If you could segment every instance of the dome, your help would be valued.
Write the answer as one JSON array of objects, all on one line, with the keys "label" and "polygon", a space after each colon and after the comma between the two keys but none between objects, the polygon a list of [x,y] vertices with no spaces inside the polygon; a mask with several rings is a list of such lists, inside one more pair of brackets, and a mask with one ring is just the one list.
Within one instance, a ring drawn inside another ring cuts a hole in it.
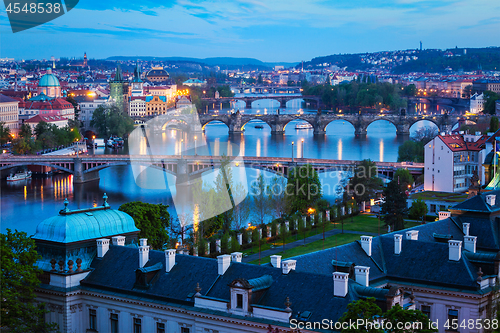
[{"label": "dome", "polygon": [[162,68],[164,67],[153,67],[152,69],[147,72],[146,77],[155,76],[162,76],[169,77],[169,73]]},{"label": "dome", "polygon": [[60,87],[60,84],[58,79],[54,74],[53,75],[51,70],[49,70],[48,69],[47,74],[43,75],[38,84],[38,87]]},{"label": "dome", "polygon": [[126,234],[140,231],[135,225],[134,221],[131,216],[121,211],[110,209],[106,202],[104,206],[88,209],[70,211],[67,207],[68,202],[65,201],[65,209],[61,210],[58,215],[47,219],[38,224],[35,235],[32,238],[36,240],[41,240],[62,243],[69,243]]}]

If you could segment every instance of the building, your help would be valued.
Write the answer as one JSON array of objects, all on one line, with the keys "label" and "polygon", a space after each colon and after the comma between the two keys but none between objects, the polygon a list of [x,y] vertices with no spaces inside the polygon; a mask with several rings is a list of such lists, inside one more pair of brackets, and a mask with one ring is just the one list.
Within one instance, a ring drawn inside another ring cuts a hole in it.
[{"label": "building", "polygon": [[49,97],[56,98],[61,98],[61,86],[59,81],[57,77],[52,73],[52,69],[48,67],[46,74],[42,76],[38,83],[37,90],[37,94],[44,94]]},{"label": "building", "polygon": [[191,78],[183,82],[183,85],[193,87],[191,86],[198,87],[203,87],[207,85],[206,80],[202,80],[204,81],[195,78]]},{"label": "building", "polygon": [[128,114],[128,82],[124,80],[122,74],[121,69],[118,63],[114,78],[109,82],[110,89],[109,102],[114,104],[124,112]]},{"label": "building", "polygon": [[159,251],[152,250],[145,239],[137,239],[139,230],[135,227],[133,219],[125,213],[110,208],[104,195],[104,205],[95,208],[70,210],[67,201],[59,214],[40,223],[33,238],[41,258],[36,264],[43,270],[42,283],[36,291],[37,301],[44,302],[49,312],[45,320],[58,323],[60,332],[170,332],[174,333],[225,332],[266,333],[269,328],[290,329],[289,320],[320,321],[325,318],[337,321],[352,300],[375,297],[379,305],[386,310],[396,304],[413,308],[413,297],[401,288],[375,288],[368,286],[368,272],[359,267],[360,274],[350,276],[340,268],[335,276],[296,270],[295,260],[273,260],[273,265],[260,266],[241,263],[242,253],[237,252],[214,259],[188,255],[174,249]]},{"label": "building", "polygon": [[472,113],[476,114],[482,112],[484,109],[484,102],[485,104],[484,94],[482,93],[478,95],[476,92],[470,99],[470,113]]},{"label": "building", "polygon": [[489,136],[483,136],[478,133],[476,135],[468,134],[457,134],[447,135],[441,133],[425,145],[424,152],[424,191],[454,192],[463,192],[467,190],[470,184],[470,179],[475,172],[479,177],[481,184],[484,184],[485,178],[484,169],[482,164],[486,156],[485,143]]},{"label": "building", "polygon": [[11,135],[15,136],[18,132],[19,126],[19,101],[13,98],[8,97],[0,94],[0,122],[4,122],[6,127],[9,127]]},{"label": "building", "polygon": [[134,76],[131,84],[129,90],[130,88],[130,96],[134,97],[137,96],[142,96],[144,92],[143,89],[143,82],[141,78],[141,74],[139,65],[137,63],[136,66],[134,70]]},{"label": "building", "polygon": [[98,97],[97,98],[95,93],[92,95],[83,95],[74,97],[74,98],[78,104],[79,108],[79,119],[83,127],[87,129],[91,127],[90,124],[93,116],[93,112],[100,106],[104,106],[107,102],[107,99]]},{"label": "building", "polygon": [[35,116],[28,119],[23,122],[31,127],[33,134],[35,128],[39,122],[43,121],[49,124],[50,125],[54,125],[58,127],[58,128],[62,128],[68,125],[68,119],[64,117],[57,115],[41,115],[39,114]]},{"label": "building", "polygon": [[145,116],[146,114],[146,96],[132,96],[131,99],[129,106],[130,116]]},{"label": "building", "polygon": [[[439,322],[439,333],[448,332],[443,325],[448,320],[463,322],[491,319],[494,315],[495,283],[499,276],[500,244],[496,231],[500,229],[500,190],[477,195],[439,214],[439,221],[376,237],[362,235],[359,241],[281,261],[281,256],[272,256],[270,264],[258,266],[241,262],[242,254],[220,255],[215,259],[193,256],[176,249],[161,251],[152,250],[145,239],[138,239],[138,232],[131,217],[108,206],[104,195],[104,204],[100,207],[70,211],[67,200],[59,214],[40,223],[33,238],[42,258],[37,264],[43,270],[42,283],[36,291],[38,301],[44,302],[49,312],[45,319],[59,324],[60,332],[130,332],[134,331],[183,333],[214,332],[266,333],[270,327],[289,333],[293,322],[313,323],[325,320],[337,322],[352,301],[374,297],[378,305],[385,311],[398,304],[405,308],[422,310],[433,322]],[[319,331],[315,329],[301,329],[301,332]],[[466,332],[479,333],[475,327]],[[323,332],[339,331],[332,328]]]},{"label": "building", "polygon": [[46,96],[43,92],[38,95],[33,97],[24,103],[24,110],[22,115],[24,119],[33,117],[37,115],[50,116],[61,116],[67,119],[75,119],[74,110],[74,106],[69,102],[65,99],[61,98],[53,98]]},{"label": "building", "polygon": [[147,72],[145,76],[145,79],[155,84],[160,83],[164,83],[168,82],[169,76],[168,72],[167,72],[163,69],[164,68],[160,66],[158,67],[152,67],[152,69]]},{"label": "building", "polygon": [[186,95],[178,95],[175,102],[175,107],[178,108],[187,107],[191,107],[192,105],[191,97]]},{"label": "building", "polygon": [[481,80],[476,80],[472,82],[473,88],[472,86],[472,91],[478,93],[482,93],[485,91],[492,91],[498,94],[500,93],[500,80],[496,80],[480,79]]},{"label": "building", "polygon": [[147,96],[145,100],[146,114],[147,115],[153,115],[166,114],[167,110],[167,98],[164,96]]}]

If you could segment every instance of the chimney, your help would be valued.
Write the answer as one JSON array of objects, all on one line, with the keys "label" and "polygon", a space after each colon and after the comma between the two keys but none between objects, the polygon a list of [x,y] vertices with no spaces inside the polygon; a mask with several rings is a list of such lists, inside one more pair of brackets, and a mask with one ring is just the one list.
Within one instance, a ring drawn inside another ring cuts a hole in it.
[{"label": "chimney", "polygon": [[418,240],[418,235],[419,231],[417,230],[410,230],[406,232],[406,239],[409,240]]},{"label": "chimney", "polygon": [[361,245],[363,249],[368,256],[371,256],[372,250],[372,236],[361,236]]},{"label": "chimney", "polygon": [[364,266],[356,266],[354,267],[355,271],[355,281],[364,286],[369,286],[369,271],[370,267]]},{"label": "chimney", "polygon": [[98,258],[102,258],[105,255],[109,248],[109,239],[104,238],[102,239],[97,239],[97,256]]},{"label": "chimney", "polygon": [[124,236],[115,236],[113,237],[112,238],[112,245],[119,246],[123,246],[125,245],[125,241],[126,237]]},{"label": "chimney", "polygon": [[459,261],[461,258],[461,253],[462,241],[450,240],[448,241],[449,247],[449,260],[454,261]]},{"label": "chimney", "polygon": [[441,211],[438,213],[439,219],[439,220],[443,220],[448,218],[451,217],[451,212],[445,211]]},{"label": "chimney", "polygon": [[149,260],[149,247],[147,244],[147,239],[142,238],[142,239],[139,240],[140,247],[139,245],[139,267],[141,268],[145,266],[145,265]]},{"label": "chimney", "polygon": [[165,253],[165,257],[166,263],[165,268],[166,266],[166,271],[167,273],[170,272],[175,264],[176,250],[177,249],[169,249],[164,251]]},{"label": "chimney", "polygon": [[475,236],[471,236],[467,235],[465,236],[464,237],[464,249],[473,253],[476,253],[476,249],[477,237]]},{"label": "chimney", "polygon": [[296,260],[285,260],[287,261],[283,261],[282,266],[282,273],[286,275],[287,274],[292,270],[295,270],[296,266]]},{"label": "chimney", "polygon": [[340,272],[334,272],[333,275],[334,292],[334,296],[339,297],[346,297],[346,296],[348,292],[348,281],[349,275],[348,273]]},{"label": "chimney", "polygon": [[486,203],[491,206],[494,206],[496,202],[496,195],[486,195]]},{"label": "chimney", "polygon": [[235,253],[231,253],[231,261],[237,262],[241,262],[242,258],[242,253],[240,252],[233,252]]},{"label": "chimney", "polygon": [[217,255],[218,267],[218,273],[219,275],[223,275],[229,267],[230,266],[231,256],[229,255],[219,255],[218,257]]},{"label": "chimney", "polygon": [[397,256],[398,255],[401,253],[402,249],[402,237],[404,237],[400,234],[395,234],[394,237],[394,241],[395,243],[394,252]]},{"label": "chimney", "polygon": [[281,259],[282,257],[278,255],[274,255],[270,256],[272,266],[276,268],[281,268]]},{"label": "chimney", "polygon": [[469,236],[470,224],[471,223],[463,223],[463,232],[465,236]]}]

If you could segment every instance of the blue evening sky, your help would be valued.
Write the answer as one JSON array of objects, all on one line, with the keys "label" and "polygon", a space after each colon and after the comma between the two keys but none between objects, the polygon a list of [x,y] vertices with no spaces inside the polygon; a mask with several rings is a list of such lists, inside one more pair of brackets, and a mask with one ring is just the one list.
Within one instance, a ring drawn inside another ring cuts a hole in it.
[{"label": "blue evening sky", "polygon": [[41,26],[13,34],[2,2],[0,16],[0,57],[13,57],[17,59],[38,59],[54,57],[81,57],[85,50],[90,58],[104,58],[115,55],[136,56],[178,56],[202,58],[223,56],[234,57],[251,57],[266,61],[300,61],[323,55],[417,48],[421,39],[425,48],[483,47],[500,45],[500,1],[496,0],[269,0],[237,0],[221,1],[199,0],[155,1],[81,0],[74,9],[62,16]]}]

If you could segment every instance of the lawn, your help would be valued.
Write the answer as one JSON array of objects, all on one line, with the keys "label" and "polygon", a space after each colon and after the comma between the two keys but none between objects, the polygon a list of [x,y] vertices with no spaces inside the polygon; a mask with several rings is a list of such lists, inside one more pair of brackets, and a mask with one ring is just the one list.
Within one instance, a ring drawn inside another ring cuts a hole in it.
[{"label": "lawn", "polygon": [[[384,225],[384,221],[379,221],[374,215],[366,214],[361,214],[351,218],[344,219],[344,232],[353,231],[358,231],[377,234],[383,234],[387,233],[387,229]],[[273,245],[278,246],[282,246],[284,240],[280,239],[272,243],[266,243],[261,245],[261,252],[270,249]],[[325,232],[334,229],[341,229],[343,225],[339,222],[335,223],[331,223],[325,227]],[[286,237],[286,244],[304,238],[303,234],[290,236]],[[308,230],[305,237],[309,237],[323,232],[323,228],[315,228],[317,229]],[[259,251],[257,243],[256,245],[248,249],[241,251],[245,254],[253,254]],[[405,226],[407,228],[413,227],[421,223],[408,220]]]},{"label": "lawn", "polygon": [[[296,256],[321,250],[349,243],[360,239],[360,235],[358,234],[343,233],[345,234],[339,234],[326,238],[324,242],[320,240],[304,245],[299,246],[288,250],[285,249],[285,252],[280,252],[276,255],[281,255],[283,259]],[[261,264],[270,263],[270,257],[268,256],[261,259]],[[259,259],[249,263],[253,264],[259,264]]]},{"label": "lawn", "polygon": [[428,200],[436,201],[455,202],[461,202],[467,199],[468,195],[463,193],[453,193],[443,192],[429,191],[425,191],[423,192],[415,193],[410,196],[410,199],[421,199],[425,201]]}]

